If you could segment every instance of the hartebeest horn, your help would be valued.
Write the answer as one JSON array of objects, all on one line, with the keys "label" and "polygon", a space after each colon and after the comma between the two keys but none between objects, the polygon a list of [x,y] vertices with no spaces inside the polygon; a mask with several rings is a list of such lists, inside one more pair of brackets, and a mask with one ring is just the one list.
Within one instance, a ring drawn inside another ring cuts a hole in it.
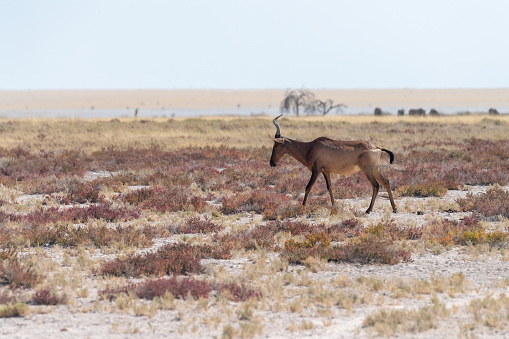
[{"label": "hartebeest horn", "polygon": [[282,114],[273,119],[273,124],[276,126],[277,130],[275,136],[275,138],[279,138],[281,137],[280,128],[279,124],[277,123],[277,119],[281,117],[284,114]]}]

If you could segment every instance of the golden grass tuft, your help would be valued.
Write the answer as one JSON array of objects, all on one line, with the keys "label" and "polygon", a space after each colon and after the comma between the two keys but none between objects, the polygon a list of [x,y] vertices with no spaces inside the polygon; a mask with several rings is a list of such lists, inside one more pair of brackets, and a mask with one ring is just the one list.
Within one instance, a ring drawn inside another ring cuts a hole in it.
[{"label": "golden grass tuft", "polygon": [[23,317],[28,315],[29,313],[29,307],[24,303],[17,303],[13,304],[8,304],[0,306],[0,318],[19,317]]}]

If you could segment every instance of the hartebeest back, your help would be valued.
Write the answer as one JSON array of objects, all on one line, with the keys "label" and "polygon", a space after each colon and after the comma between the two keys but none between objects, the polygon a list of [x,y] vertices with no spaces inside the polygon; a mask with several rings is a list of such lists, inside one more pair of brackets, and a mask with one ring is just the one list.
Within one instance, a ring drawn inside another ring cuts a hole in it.
[{"label": "hartebeest back", "polygon": [[386,178],[381,175],[378,170],[378,164],[381,157],[382,151],[388,153],[390,157],[390,164],[394,159],[394,155],[391,151],[377,147],[366,141],[345,141],[335,140],[325,137],[320,137],[310,142],[303,142],[290,139],[281,136],[280,129],[277,119],[282,116],[282,114],[272,120],[277,129],[272,154],[270,161],[270,166],[274,167],[283,155],[288,154],[300,162],[312,172],[310,180],[306,187],[303,203],[305,206],[310,190],[321,172],[324,176],[333,207],[335,204],[331,185],[330,174],[335,173],[345,176],[349,176],[361,171],[365,174],[373,189],[373,193],[370,205],[365,213],[370,213],[372,209],[379,190],[379,182],[385,187],[388,193],[393,212],[397,212],[389,182]]}]

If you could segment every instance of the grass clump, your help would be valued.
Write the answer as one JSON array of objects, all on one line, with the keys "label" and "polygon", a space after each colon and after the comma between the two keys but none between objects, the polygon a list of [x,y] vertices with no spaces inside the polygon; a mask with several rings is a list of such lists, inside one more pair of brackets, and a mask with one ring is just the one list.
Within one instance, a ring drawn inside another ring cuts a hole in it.
[{"label": "grass clump", "polygon": [[396,193],[401,196],[418,197],[444,197],[448,190],[446,183],[441,181],[435,182],[437,181],[431,181],[433,182],[420,183],[413,185],[402,185],[396,189]]},{"label": "grass clump", "polygon": [[476,299],[470,302],[469,309],[473,316],[476,324],[497,329],[505,329],[509,327],[509,299],[505,294],[501,294],[497,297],[491,296],[487,296],[483,298]]},{"label": "grass clump", "polygon": [[382,309],[367,316],[363,323],[363,327],[375,330],[379,336],[386,337],[391,337],[400,332],[407,333],[420,333],[437,327],[439,321],[444,319],[449,316],[449,312],[444,305],[440,303],[435,299],[432,305],[423,307],[416,309],[410,309],[392,310]]},{"label": "grass clump", "polygon": [[11,304],[1,305],[0,308],[0,318],[19,317],[23,317],[28,315],[29,313],[29,307],[24,303],[14,303],[16,304]]}]

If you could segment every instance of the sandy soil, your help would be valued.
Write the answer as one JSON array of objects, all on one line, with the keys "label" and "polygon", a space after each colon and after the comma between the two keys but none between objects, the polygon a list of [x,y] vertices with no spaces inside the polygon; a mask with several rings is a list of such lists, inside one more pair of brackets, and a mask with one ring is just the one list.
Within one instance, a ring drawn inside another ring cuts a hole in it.
[{"label": "sandy soil", "polygon": [[[212,297],[205,308],[197,301],[181,301],[174,310],[160,310],[152,317],[121,312],[117,309],[107,310],[98,300],[99,280],[88,277],[85,283],[89,290],[89,296],[78,299],[69,305],[53,307],[44,307],[24,318],[0,318],[0,338],[13,338],[49,337],[58,338],[137,338],[141,337],[162,338],[174,337],[191,338],[218,338],[222,336],[225,322],[215,326],[205,325],[214,317],[233,317],[224,313],[225,307],[217,304]],[[465,293],[451,294],[439,293],[438,298],[450,310],[457,310],[445,321],[440,322],[436,328],[421,333],[397,334],[401,338],[437,338],[456,337],[462,333],[458,323],[468,321],[468,312],[464,311],[472,300],[486,296],[509,292],[505,279],[509,278],[509,263],[500,254],[488,253],[473,255],[458,247],[438,254],[425,252],[414,254],[411,262],[394,265],[366,265],[343,263],[329,263],[317,271],[306,271],[303,266],[289,266],[287,273],[301,278],[304,270],[309,279],[326,283],[344,276],[354,278],[362,276],[380,278],[384,280],[402,279],[407,282],[413,279],[430,279],[434,277],[449,277],[456,273],[463,273],[469,288]],[[255,311],[260,320],[259,326],[263,326],[263,337],[278,338],[366,338],[377,336],[372,332],[367,332],[362,326],[365,317],[380,308],[375,303],[356,306],[350,311],[334,306],[330,314],[323,317],[296,312],[275,312],[261,308]],[[391,215],[387,195],[382,192],[372,214],[358,216],[368,223],[376,223],[389,216],[397,220],[402,225],[421,225],[427,220],[441,216],[458,219],[463,217],[464,213],[452,213],[445,211],[459,197],[463,197],[469,192],[476,194],[485,191],[486,187],[467,187],[461,191],[449,191],[444,198],[400,198],[397,202],[403,212]],[[258,265],[252,254],[228,260],[203,260],[203,264],[211,275],[220,268],[232,275],[240,275]],[[391,299],[384,307],[394,309],[415,308],[425,305],[430,301],[426,298]],[[337,200],[344,208],[364,210],[370,201],[366,199]],[[509,332],[501,332],[495,329],[485,328],[475,333],[483,338],[509,337]],[[60,264],[62,260],[62,253],[53,249],[44,249],[46,260],[52,260]],[[314,328],[289,331],[290,324],[299,324],[306,320]],[[113,257],[96,251],[90,255],[92,260],[104,259]],[[260,223],[259,216],[253,218],[245,217],[235,222],[246,223]],[[270,254],[264,259],[267,266],[277,259],[277,255]],[[157,240],[152,249],[173,240],[169,238]],[[27,201],[30,197],[19,196],[19,202]],[[231,302],[229,307],[236,308],[235,303]],[[321,222],[310,217],[308,221]]]},{"label": "sandy soil", "polygon": [[[88,109],[92,107],[105,109],[146,108],[178,108],[199,109],[208,108],[212,109],[244,107],[253,108],[278,108],[284,95],[286,89],[236,90],[204,90],[60,90],[32,91],[0,91],[0,110],[73,109]],[[349,89],[311,89],[319,99],[326,99],[330,98],[339,103],[343,103],[352,108],[383,107],[399,107],[403,108],[420,107],[475,107],[482,108],[486,110],[491,107],[509,107],[509,89]]]}]

